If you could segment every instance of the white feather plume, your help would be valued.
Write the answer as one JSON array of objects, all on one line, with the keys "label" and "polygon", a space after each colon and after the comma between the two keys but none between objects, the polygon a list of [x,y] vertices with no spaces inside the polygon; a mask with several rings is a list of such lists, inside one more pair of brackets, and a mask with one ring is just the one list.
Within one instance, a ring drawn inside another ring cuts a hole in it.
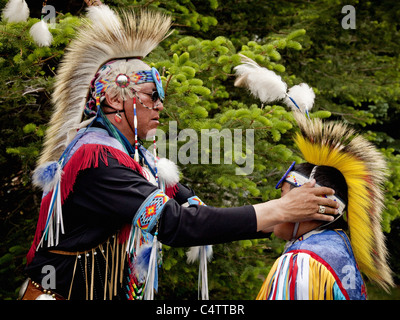
[{"label": "white feather plume", "polygon": [[9,22],[22,22],[27,20],[29,16],[29,9],[27,3],[23,0],[10,0],[6,5],[2,12],[3,14],[3,18]]},{"label": "white feather plume", "polygon": [[164,158],[160,158],[157,163],[158,177],[164,182],[166,187],[170,187],[176,185],[179,181],[180,179],[179,174],[179,170],[176,164],[172,161],[168,159]]},{"label": "white feather plume", "polygon": [[30,30],[30,34],[35,42],[39,47],[48,46],[50,46],[52,42],[53,38],[53,37],[48,28],[47,23],[43,20],[41,20],[33,25]]},{"label": "white feather plume", "polygon": [[293,109],[295,112],[299,110],[290,98],[292,98],[303,113],[312,109],[314,103],[315,95],[313,89],[305,83],[301,83],[290,88],[286,97],[285,100],[286,105]]},{"label": "white feather plume", "polygon": [[95,6],[91,6],[87,8],[87,13],[86,18],[88,18],[94,26],[99,26],[100,28],[104,28],[104,26],[116,26],[121,23],[119,18],[115,12],[109,7],[106,5],[101,4],[103,5]]},{"label": "white feather plume", "polygon": [[269,69],[259,66],[256,62],[245,56],[241,55],[242,59],[242,64],[235,67],[237,78],[234,85],[238,87],[245,87],[255,96],[265,103],[283,99],[286,95],[287,87],[286,83],[282,79],[282,78]]},{"label": "white feather plume", "polygon": [[193,246],[195,247],[190,247],[188,251],[186,253],[187,259],[187,263],[193,263],[199,259],[200,255],[200,246]]},{"label": "white feather plume", "polygon": [[[193,246],[195,247],[190,247],[188,251],[186,253],[187,259],[187,263],[193,263],[200,259],[200,256],[201,246]],[[207,245],[205,246],[206,250],[206,253],[207,261],[211,261],[213,254],[213,249],[212,245]]]},{"label": "white feather plume", "polygon": [[54,189],[59,182],[61,181],[62,169],[61,165],[56,161],[50,161],[52,162],[47,162],[38,167],[35,171],[33,175],[33,184],[42,189],[46,193]]}]

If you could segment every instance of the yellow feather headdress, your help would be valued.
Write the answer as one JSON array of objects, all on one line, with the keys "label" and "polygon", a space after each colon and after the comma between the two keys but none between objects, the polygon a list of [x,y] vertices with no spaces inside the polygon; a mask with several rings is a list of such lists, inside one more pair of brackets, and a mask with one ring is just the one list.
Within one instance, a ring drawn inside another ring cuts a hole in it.
[{"label": "yellow feather headdress", "polygon": [[[44,143],[44,148],[38,162],[38,167],[50,161],[57,161],[78,128],[83,127],[88,123],[82,123],[82,117],[91,81],[95,76],[100,67],[110,60],[128,58],[145,57],[164,39],[168,36],[171,25],[171,18],[159,12],[144,10],[138,13],[126,10],[119,14],[105,5],[93,6],[88,8],[87,16],[77,33],[76,37],[67,48],[55,79],[55,87],[52,97],[54,112],[50,120]],[[136,63],[139,71],[143,69],[144,62],[136,59],[129,63]]]},{"label": "yellow feather headdress", "polygon": [[293,112],[300,129],[293,140],[306,161],[315,165],[321,165],[334,167],[342,173],[345,178],[348,188],[347,220],[349,228],[351,242],[356,260],[362,272],[371,280],[377,283],[386,290],[393,285],[392,273],[387,262],[388,255],[385,243],[385,238],[381,229],[381,214],[384,207],[384,196],[382,188],[387,174],[387,167],[383,155],[377,150],[375,146],[344,123],[338,122],[324,122],[320,119],[308,119],[300,112]]}]

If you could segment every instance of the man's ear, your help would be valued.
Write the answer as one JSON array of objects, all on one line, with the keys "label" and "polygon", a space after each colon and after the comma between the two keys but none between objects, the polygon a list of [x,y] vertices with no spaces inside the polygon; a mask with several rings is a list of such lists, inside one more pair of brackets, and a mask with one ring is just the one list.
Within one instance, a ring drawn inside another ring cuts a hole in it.
[{"label": "man's ear", "polygon": [[123,102],[122,98],[118,97],[118,95],[112,95],[114,96],[109,95],[106,91],[105,96],[105,97],[107,104],[108,105],[114,109],[117,110],[123,110]]}]

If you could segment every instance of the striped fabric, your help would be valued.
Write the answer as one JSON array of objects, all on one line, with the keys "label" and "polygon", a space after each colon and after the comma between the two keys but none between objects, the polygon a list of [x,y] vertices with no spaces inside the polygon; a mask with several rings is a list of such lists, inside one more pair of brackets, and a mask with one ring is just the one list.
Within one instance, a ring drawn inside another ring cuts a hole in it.
[{"label": "striped fabric", "polygon": [[296,251],[286,253],[276,260],[256,299],[259,300],[341,300],[348,299],[345,292],[342,293],[340,281],[326,262],[314,254]]}]

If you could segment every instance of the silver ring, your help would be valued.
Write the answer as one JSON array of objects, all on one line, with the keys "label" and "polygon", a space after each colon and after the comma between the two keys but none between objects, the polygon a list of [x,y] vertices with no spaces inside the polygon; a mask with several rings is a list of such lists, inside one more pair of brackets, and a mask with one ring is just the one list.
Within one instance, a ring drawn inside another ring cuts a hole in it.
[{"label": "silver ring", "polygon": [[323,214],[324,214],[326,209],[325,206],[319,205],[319,208],[318,213]]}]

